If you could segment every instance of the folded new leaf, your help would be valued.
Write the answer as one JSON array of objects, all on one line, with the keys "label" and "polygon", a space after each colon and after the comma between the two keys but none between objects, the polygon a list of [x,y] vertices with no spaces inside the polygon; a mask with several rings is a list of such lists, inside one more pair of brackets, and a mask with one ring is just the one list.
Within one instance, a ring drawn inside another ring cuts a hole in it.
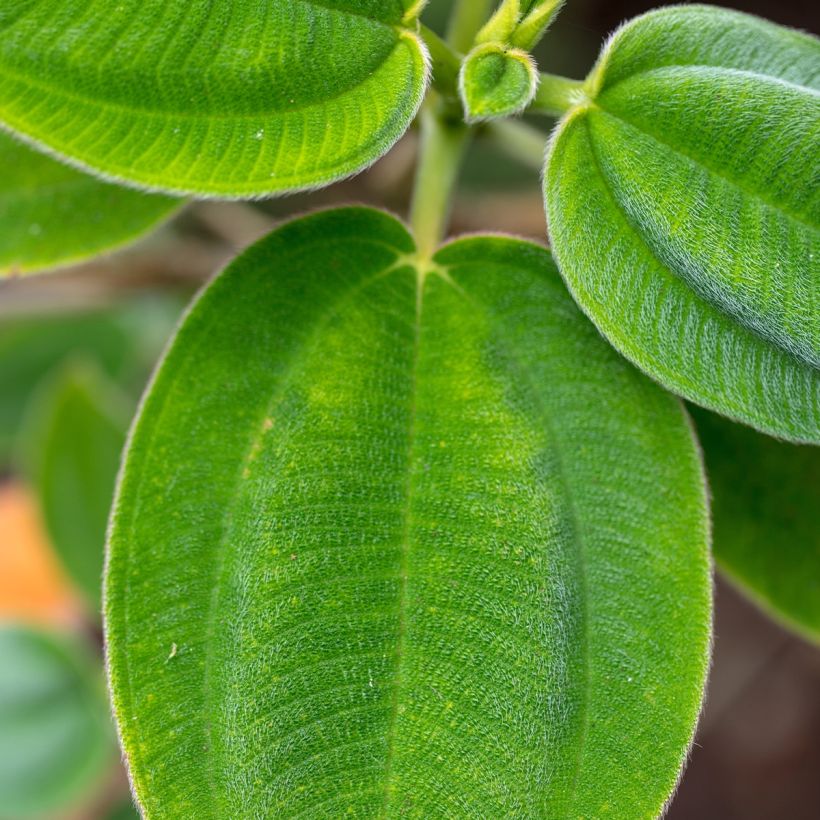
[{"label": "folded new leaf", "polygon": [[510,49],[494,43],[477,46],[463,62],[459,78],[459,90],[467,120],[473,122],[512,115],[523,111],[535,96],[538,79],[537,69],[531,56],[525,52],[517,49]]},{"label": "folded new leaf", "polygon": [[566,115],[553,139],[547,163],[545,189],[552,246],[562,272],[577,301],[616,348],[665,386],[697,403],[775,435],[792,440],[820,442],[820,208],[817,183],[820,164],[820,40],[735,12],[700,6],[684,6],[651,13],[629,23],[611,39],[586,84],[586,96]]},{"label": "folded new leaf", "polygon": [[208,288],[183,323],[149,390],[130,442],[114,512],[108,556],[106,622],[113,699],[136,793],[150,817],[367,816],[584,817],[657,815],[677,781],[701,700],[709,645],[710,587],[705,496],[699,458],[679,403],[616,355],[574,306],[544,248],[513,239],[475,238],[453,242],[419,270],[412,238],[397,220],[369,209],[344,209],[291,222],[244,253]]},{"label": "folded new leaf", "polygon": [[147,3],[134,0],[46,0],[37,4],[15,3],[0,14],[0,122],[63,156],[102,175],[152,189],[209,196],[254,197],[322,185],[362,169],[383,154],[404,132],[419,106],[427,80],[427,54],[418,36],[407,27],[422,6],[410,0],[282,0],[191,3],[186,0]]}]

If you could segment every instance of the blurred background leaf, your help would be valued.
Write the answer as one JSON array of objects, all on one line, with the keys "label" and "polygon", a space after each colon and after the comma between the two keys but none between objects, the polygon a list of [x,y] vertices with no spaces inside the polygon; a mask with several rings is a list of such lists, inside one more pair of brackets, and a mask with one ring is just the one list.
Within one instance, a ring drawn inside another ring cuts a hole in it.
[{"label": "blurred background leaf", "polygon": [[134,404],[90,360],[76,359],[67,362],[36,391],[21,434],[21,460],[30,483],[38,496],[41,512],[53,545],[70,577],[84,594],[95,617],[100,613],[103,558],[106,527],[122,450]]},{"label": "blurred background leaf", "polygon": [[0,132],[0,167],[4,168],[0,180],[0,275],[46,270],[82,260],[137,239],[181,207],[181,200],[144,193],[101,181],[71,168]]},{"label": "blurred background leaf", "polygon": [[117,757],[115,737],[106,699],[100,665],[89,650],[74,639],[16,626],[0,627],[0,808],[4,818],[42,817],[84,799],[90,787],[112,767]]},{"label": "blurred background leaf", "polygon": [[720,569],[766,611],[812,641],[820,643],[820,483],[820,448],[782,442],[692,405],[691,409],[703,449],[712,496],[713,536],[715,559]]}]

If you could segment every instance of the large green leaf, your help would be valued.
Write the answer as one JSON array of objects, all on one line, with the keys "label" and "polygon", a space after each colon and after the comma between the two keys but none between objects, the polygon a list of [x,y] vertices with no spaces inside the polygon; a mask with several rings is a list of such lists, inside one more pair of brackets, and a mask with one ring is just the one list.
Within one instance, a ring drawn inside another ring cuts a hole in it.
[{"label": "large green leaf", "polygon": [[95,612],[99,612],[106,526],[131,409],[129,403],[103,375],[86,361],[74,361],[69,363],[40,389],[33,402],[25,430],[23,447],[27,469],[36,492],[52,543],[72,579],[85,594]]},{"label": "large green leaf", "polygon": [[699,436],[703,446],[712,498],[715,558],[721,569],[769,612],[815,642],[820,642],[820,528],[817,521],[820,504],[820,448],[780,442],[694,407]]},{"label": "large green leaf", "polygon": [[261,196],[320,185],[358,171],[383,154],[405,131],[420,104],[427,78],[426,52],[418,36],[407,28],[419,4],[404,0],[250,0],[215,3],[169,0],[6,0],[0,10],[0,122],[72,161],[107,176],[158,190],[220,196]]},{"label": "large green leaf", "polygon": [[709,645],[710,597],[706,504],[699,460],[679,403],[614,354],[572,304],[545,249],[508,238],[472,238],[445,247],[424,278],[414,269],[413,241],[397,220],[367,209],[345,209],[293,222],[251,248],[208,288],[183,324],[145,400],[125,462],[112,524],[106,581],[106,627],[113,698],[136,792],[149,817],[397,816],[430,817],[648,817],[656,815],[675,785],[699,708]]},{"label": "large green leaf", "polygon": [[33,631],[26,628],[5,625],[0,627],[0,817],[10,818],[61,816],[72,803],[86,796],[116,760],[115,742],[99,665],[84,647],[67,638]]},{"label": "large green leaf", "polygon": [[153,227],[179,207],[179,202],[171,198],[134,191],[94,179],[25,146],[0,132],[0,274],[23,273],[57,267],[88,258],[133,240]]},{"label": "large green leaf", "polygon": [[576,105],[564,119],[551,143],[545,187],[552,244],[564,277],[581,307],[621,352],[664,385],[699,404],[783,438],[820,443],[820,71],[819,40],[739,13],[702,6],[682,6],[651,13],[628,24],[610,40]]}]

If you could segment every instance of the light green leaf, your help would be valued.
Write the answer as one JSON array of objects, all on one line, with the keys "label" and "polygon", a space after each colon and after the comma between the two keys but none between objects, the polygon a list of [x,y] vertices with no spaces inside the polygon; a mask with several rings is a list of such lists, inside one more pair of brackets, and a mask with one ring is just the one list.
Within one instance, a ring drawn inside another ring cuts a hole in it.
[{"label": "light green leaf", "polygon": [[417,35],[406,27],[421,7],[409,0],[239,0],[228,3],[196,3],[180,0],[13,0],[0,8],[0,122],[69,160],[103,175],[151,189],[208,196],[243,197],[263,196],[322,185],[360,170],[382,155],[405,132],[421,101],[427,81],[426,51]]},{"label": "light green leaf", "polygon": [[85,594],[94,611],[99,613],[106,526],[131,409],[128,400],[88,361],[75,361],[68,363],[38,391],[30,410],[23,438],[24,459],[32,485],[36,491],[45,523],[53,545],[70,577]]},{"label": "light green leaf", "polygon": [[656,816],[675,785],[699,709],[709,646],[710,590],[705,497],[699,460],[679,403],[614,354],[572,304],[545,249],[523,241],[477,237],[446,246],[423,278],[415,270],[413,241],[397,220],[367,209],[345,209],[294,221],[252,247],[213,282],[187,317],[148,392],[126,458],[112,523],[106,581],[106,627],[114,702],[137,795],[150,818],[312,816],[510,817]]},{"label": "light green leaf", "polygon": [[0,813],[5,818],[60,816],[101,779],[116,760],[116,748],[99,666],[84,647],[65,637],[37,632],[26,628],[6,625],[0,627]]},{"label": "light green leaf", "polygon": [[820,643],[820,528],[817,521],[820,504],[820,449],[777,441],[697,408],[692,408],[703,447],[712,497],[715,557],[722,571],[773,616],[815,642]]},{"label": "light green leaf", "polygon": [[702,6],[680,6],[644,15],[620,30],[607,45],[577,104],[562,121],[551,143],[545,186],[552,245],[563,274],[578,303],[617,349],[668,388],[705,407],[789,440],[820,442],[820,62],[818,39],[734,12]]},{"label": "light green leaf", "polygon": [[524,51],[507,48],[498,44],[488,43],[475,48],[462,63],[459,79],[459,90],[467,120],[473,122],[512,115],[520,112],[532,101],[537,87],[538,73],[532,57]]},{"label": "light green leaf", "polygon": [[179,201],[167,197],[147,194],[96,180],[25,146],[0,131],[0,275],[24,273],[58,267],[86,259],[132,241],[152,228],[180,207]]}]

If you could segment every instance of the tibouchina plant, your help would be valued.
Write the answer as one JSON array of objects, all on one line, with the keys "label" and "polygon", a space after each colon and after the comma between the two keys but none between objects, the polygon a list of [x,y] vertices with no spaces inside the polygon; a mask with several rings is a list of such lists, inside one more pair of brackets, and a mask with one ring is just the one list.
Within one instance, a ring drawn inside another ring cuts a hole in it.
[{"label": "tibouchina plant", "polygon": [[[87,257],[142,234],[182,205],[180,198],[263,198],[326,185],[367,168],[417,122],[420,132],[415,191],[408,222],[364,206],[329,210],[290,221],[245,251],[206,287],[185,317],[153,378],[130,434],[110,522],[104,600],[109,685],[135,795],[147,818],[392,817],[644,818],[662,813],[680,777],[700,711],[710,654],[713,559],[778,617],[815,641],[820,637],[820,547],[815,526],[795,520],[815,507],[820,417],[820,50],[817,38],[743,14],[703,5],[672,6],[634,19],[616,31],[583,81],[540,73],[531,52],[562,8],[561,0],[458,0],[445,40],[421,22],[424,0],[6,0],[0,9],[1,267],[23,273]],[[507,118],[524,112],[558,117],[542,163],[549,246],[497,235],[444,240],[462,155],[472,135],[524,152],[533,141],[531,126]],[[697,434],[681,398],[697,405],[714,499],[714,546],[705,471]]]}]

